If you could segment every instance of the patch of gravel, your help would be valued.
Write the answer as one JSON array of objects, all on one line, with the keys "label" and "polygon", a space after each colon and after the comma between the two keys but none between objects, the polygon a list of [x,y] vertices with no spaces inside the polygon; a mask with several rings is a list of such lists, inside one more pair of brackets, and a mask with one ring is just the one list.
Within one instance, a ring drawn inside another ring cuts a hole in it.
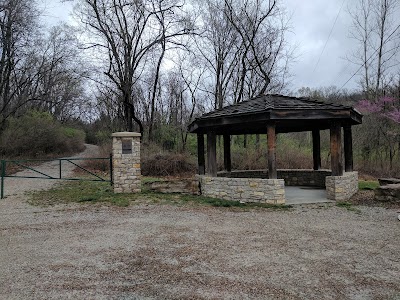
[{"label": "patch of gravel", "polygon": [[135,205],[125,208],[97,205],[61,205],[43,208],[32,207],[20,198],[16,199],[20,206],[17,210],[10,202],[12,197],[0,203],[0,299],[265,299],[400,299],[400,224],[393,209],[360,206],[356,212],[333,206],[320,207],[303,205],[288,211],[260,210],[242,211],[224,208],[198,207],[181,207],[169,205]]}]

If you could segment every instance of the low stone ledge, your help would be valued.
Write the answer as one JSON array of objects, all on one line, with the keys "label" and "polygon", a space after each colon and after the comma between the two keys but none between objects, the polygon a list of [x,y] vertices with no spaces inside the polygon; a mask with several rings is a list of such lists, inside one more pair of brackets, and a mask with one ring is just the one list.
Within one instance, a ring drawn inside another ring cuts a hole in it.
[{"label": "low stone ledge", "polygon": [[200,191],[203,196],[228,200],[246,202],[255,202],[275,204],[284,204],[285,200],[284,179],[271,179],[249,178],[236,178],[216,177],[212,177],[204,175],[197,175],[196,177],[200,184]]},{"label": "low stone ledge", "polygon": [[375,199],[376,201],[385,202],[393,202],[400,203],[400,183],[396,183],[398,184],[389,184],[381,186],[374,190],[375,195]]},{"label": "low stone ledge", "polygon": [[400,179],[396,178],[380,178],[378,179],[379,183],[380,186],[384,186],[390,184],[400,184]]},{"label": "low stone ledge", "polygon": [[184,194],[199,195],[200,193],[198,180],[192,178],[190,179],[176,179],[168,180],[152,181],[143,183],[143,188],[146,190],[162,193],[179,193]]}]

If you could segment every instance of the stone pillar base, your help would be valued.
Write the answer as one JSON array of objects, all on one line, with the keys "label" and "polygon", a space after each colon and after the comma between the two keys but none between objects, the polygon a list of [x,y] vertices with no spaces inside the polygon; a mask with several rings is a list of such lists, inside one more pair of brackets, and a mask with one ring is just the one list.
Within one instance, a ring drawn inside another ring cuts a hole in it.
[{"label": "stone pillar base", "polygon": [[347,172],[340,176],[327,176],[325,181],[326,186],[327,198],[331,200],[341,201],[345,201],[350,199],[358,190],[358,172]]},{"label": "stone pillar base", "polygon": [[112,134],[113,140],[112,150],[113,156],[113,187],[115,193],[132,193],[141,192],[141,176],[140,153],[140,140],[141,134],[133,132],[118,132]]}]

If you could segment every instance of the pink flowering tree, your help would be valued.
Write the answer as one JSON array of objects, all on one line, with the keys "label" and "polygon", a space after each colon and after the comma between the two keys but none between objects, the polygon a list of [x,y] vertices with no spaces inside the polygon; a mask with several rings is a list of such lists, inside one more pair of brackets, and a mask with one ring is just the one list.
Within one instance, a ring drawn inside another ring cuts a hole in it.
[{"label": "pink flowering tree", "polygon": [[[393,97],[383,96],[374,101],[368,100],[360,100],[356,105],[356,109],[365,114],[370,116],[372,121],[370,124],[374,124],[378,131],[378,136],[380,135],[384,140],[387,147],[388,151],[381,148],[382,144],[378,141],[374,148],[380,153],[376,156],[380,156],[382,164],[383,160],[383,152],[385,152],[389,161],[390,166],[389,167],[390,173],[393,169],[393,160],[400,147],[400,104],[400,100]],[[368,135],[367,139],[367,143],[375,142],[373,138],[371,140],[371,135]]]},{"label": "pink flowering tree", "polygon": [[363,113],[372,114],[376,114],[380,116],[388,119],[396,123],[400,124],[400,101],[392,97],[383,96],[379,98],[375,101],[365,100],[360,100],[355,107]]}]

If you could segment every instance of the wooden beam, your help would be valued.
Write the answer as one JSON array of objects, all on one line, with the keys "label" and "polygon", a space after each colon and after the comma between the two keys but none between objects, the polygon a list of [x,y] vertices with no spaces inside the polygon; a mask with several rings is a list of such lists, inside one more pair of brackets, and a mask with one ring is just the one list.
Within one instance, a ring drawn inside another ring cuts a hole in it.
[{"label": "wooden beam", "polygon": [[197,134],[197,140],[198,164],[198,174],[200,175],[204,175],[205,173],[205,162],[204,143],[204,135],[202,134]]},{"label": "wooden beam", "polygon": [[215,177],[217,176],[217,172],[216,151],[216,136],[214,132],[210,132],[208,133],[207,134],[207,174],[212,175],[210,176]]},{"label": "wooden beam", "polygon": [[348,172],[352,172],[353,170],[353,156],[352,137],[352,130],[350,125],[348,125],[343,127],[344,139],[344,146],[345,166],[345,171]]},{"label": "wooden beam", "polygon": [[341,127],[339,123],[335,123],[331,125],[330,134],[330,138],[331,160],[331,164],[332,176],[342,176],[343,174],[342,152],[341,135]]},{"label": "wooden beam", "polygon": [[268,173],[269,179],[275,179],[277,178],[276,157],[276,141],[275,124],[268,124],[267,127],[267,134],[268,154]]},{"label": "wooden beam", "polygon": [[231,150],[230,135],[226,134],[223,135],[224,145],[224,169],[229,172],[231,172]]},{"label": "wooden beam", "polygon": [[308,109],[304,110],[300,109],[291,109],[287,110],[275,110],[270,113],[270,120],[289,120],[293,119],[302,120],[312,120],[333,119],[350,119],[351,109],[337,109],[333,110],[321,109]]},{"label": "wooden beam", "polygon": [[312,130],[313,151],[313,169],[315,170],[319,170],[321,167],[321,155],[320,136],[320,131],[318,130]]}]

